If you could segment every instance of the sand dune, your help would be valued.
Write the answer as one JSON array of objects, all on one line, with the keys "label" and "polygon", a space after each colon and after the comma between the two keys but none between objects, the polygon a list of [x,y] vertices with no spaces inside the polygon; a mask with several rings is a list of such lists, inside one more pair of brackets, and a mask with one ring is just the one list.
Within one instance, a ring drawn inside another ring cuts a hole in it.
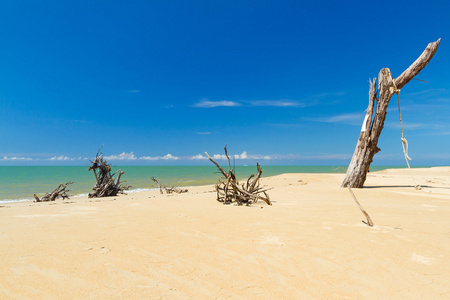
[{"label": "sand dune", "polygon": [[[344,174],[286,174],[263,179],[262,184],[274,187],[270,192],[273,207],[261,202],[249,207],[225,206],[216,201],[212,186],[192,187],[187,194],[168,196],[155,191],[134,193],[122,196],[101,199],[73,198],[52,203],[12,203],[0,207],[0,299],[299,299],[450,299],[450,167],[437,168],[406,170],[387,170],[369,174],[365,189],[354,189],[354,193],[376,225],[368,228],[362,221],[364,217],[346,189],[338,188]],[[423,190],[414,190],[415,184],[421,184]]]}]

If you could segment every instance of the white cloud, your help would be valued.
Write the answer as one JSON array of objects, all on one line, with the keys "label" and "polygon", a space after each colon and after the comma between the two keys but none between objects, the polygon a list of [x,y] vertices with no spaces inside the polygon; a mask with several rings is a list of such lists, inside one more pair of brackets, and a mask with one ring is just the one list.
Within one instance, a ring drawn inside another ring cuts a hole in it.
[{"label": "white cloud", "polygon": [[159,160],[177,160],[180,158],[176,156],[174,156],[171,154],[167,154],[164,156],[153,156],[155,157],[149,156],[143,156],[138,158],[141,160],[150,160],[154,161]]},{"label": "white cloud", "polygon": [[265,155],[249,155],[248,158],[251,159],[262,160],[260,159],[266,160],[270,160],[275,158],[273,156]]},{"label": "white cloud", "polygon": [[226,155],[222,154],[215,154],[211,157],[214,159],[219,160],[225,160],[227,159]]},{"label": "white cloud", "polygon": [[234,155],[234,158],[237,159],[246,159],[248,158],[247,154],[248,153],[244,151],[241,155]]},{"label": "white cloud", "polygon": [[177,160],[180,158],[172,155],[172,154],[168,154],[162,157],[161,158],[161,159],[166,160]]},{"label": "white cloud", "polygon": [[74,160],[76,159],[72,158],[62,155],[58,156],[55,156],[48,159],[48,160],[55,161],[65,161]]},{"label": "white cloud", "polygon": [[33,158],[25,157],[17,157],[15,156],[11,157],[5,156],[1,159],[7,161],[29,161],[33,160]]},{"label": "white cloud", "polygon": [[130,90],[127,92],[132,93],[139,93],[142,91],[138,90]]},{"label": "white cloud", "polygon": [[207,99],[202,99],[201,101],[193,105],[193,107],[205,108],[224,107],[228,107],[241,106],[241,104],[237,102],[225,100],[219,101],[210,101]]},{"label": "white cloud", "polygon": [[122,152],[122,153],[118,155],[112,155],[103,157],[108,160],[136,160],[137,158],[134,154],[133,152],[128,153]]},{"label": "white cloud", "polygon": [[[254,159],[261,160],[259,159],[268,160],[276,158],[274,156],[264,155],[250,155],[245,151],[244,150],[241,154],[229,155],[230,159],[242,160],[249,159]],[[225,154],[215,154],[211,156],[214,160],[227,160],[227,158]],[[200,154],[197,155],[190,158],[193,159],[198,160],[202,159],[206,159],[208,158]]]},{"label": "white cloud", "polygon": [[198,154],[196,155],[191,157],[190,159],[195,160],[203,160],[208,159],[207,157],[202,155],[203,154]]},{"label": "white cloud", "polygon": [[196,132],[196,134],[201,135],[209,135],[212,133],[210,132]]},{"label": "white cloud", "polygon": [[148,156],[143,156],[138,158],[141,160],[159,160],[160,157],[158,156],[154,157]]}]

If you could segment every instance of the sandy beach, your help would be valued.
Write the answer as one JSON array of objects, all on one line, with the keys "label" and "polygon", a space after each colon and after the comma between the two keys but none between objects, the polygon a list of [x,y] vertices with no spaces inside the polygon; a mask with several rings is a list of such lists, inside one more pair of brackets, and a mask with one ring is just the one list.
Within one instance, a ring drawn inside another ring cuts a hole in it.
[{"label": "sandy beach", "polygon": [[[369,227],[361,221],[365,219],[347,190],[339,186],[345,174],[286,174],[262,179],[262,184],[274,188],[269,193],[274,206],[259,202],[252,206],[227,206],[217,202],[213,186],[192,187],[187,194],[162,195],[157,191],[138,192],[111,198],[91,199],[80,197],[48,203],[27,202],[2,204],[0,208],[0,299],[309,299],[450,299],[450,167],[409,170],[405,169],[386,170],[369,174],[364,189],[353,189],[356,196],[376,225]],[[414,184],[420,184],[423,190],[414,190]]]}]

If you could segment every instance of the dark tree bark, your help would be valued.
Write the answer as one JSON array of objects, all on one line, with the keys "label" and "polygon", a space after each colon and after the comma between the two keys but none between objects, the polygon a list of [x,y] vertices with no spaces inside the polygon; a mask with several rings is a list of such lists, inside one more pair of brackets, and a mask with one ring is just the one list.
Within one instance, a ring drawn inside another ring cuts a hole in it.
[{"label": "dark tree bark", "polygon": [[379,137],[383,128],[389,102],[392,96],[397,93],[428,64],[436,52],[440,43],[440,39],[435,42],[429,44],[424,51],[411,66],[394,80],[390,71],[387,67],[381,70],[378,77],[378,88],[376,77],[370,82],[369,99],[369,104],[367,110],[366,122],[363,126],[363,130],[361,132],[351,161],[348,167],[345,178],[340,187],[362,188],[366,179],[366,176],[375,154],[381,150],[377,145]]}]

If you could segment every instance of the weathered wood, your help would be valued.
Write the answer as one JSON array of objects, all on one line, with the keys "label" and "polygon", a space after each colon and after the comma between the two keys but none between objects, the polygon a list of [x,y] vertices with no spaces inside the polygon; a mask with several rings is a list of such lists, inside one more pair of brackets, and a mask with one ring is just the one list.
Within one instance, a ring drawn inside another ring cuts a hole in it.
[{"label": "weathered wood", "polygon": [[[112,174],[111,173],[112,168],[103,158],[102,154],[99,150],[94,161],[91,161],[91,165],[88,170],[93,171],[96,179],[96,184],[93,188],[94,192],[89,194],[89,198],[98,197],[116,196],[119,193],[124,193],[124,190],[128,190],[131,186],[123,184],[127,181],[120,181],[121,176],[126,172],[119,170]],[[117,179],[114,179],[114,176],[118,174]]]},{"label": "weathered wood", "polygon": [[366,224],[371,227],[374,225],[368,213],[364,210],[362,206],[357,199],[352,190],[351,187],[348,187],[350,193],[356,203],[364,215],[365,215],[367,222]]},{"label": "weathered wood", "polygon": [[[240,186],[237,180],[233,170],[231,167],[230,159],[227,152],[227,147],[225,144],[225,154],[228,162],[229,172],[227,172],[205,152],[210,161],[213,162],[225,178],[226,182],[219,180],[219,183],[215,186],[217,194],[217,201],[222,202],[225,204],[229,204],[235,202],[239,205],[246,204],[255,203],[259,200],[264,200],[268,205],[272,205],[269,197],[266,192],[271,189],[264,189],[259,186],[259,182],[262,172],[261,166],[257,162],[257,168],[258,172],[256,176],[253,173],[248,179],[245,185]],[[265,194],[263,196],[259,194]]]},{"label": "weathered wood", "polygon": [[374,155],[380,151],[377,145],[379,137],[383,128],[390,99],[395,93],[399,93],[401,89],[421,71],[430,61],[436,52],[440,43],[440,39],[435,42],[429,44],[421,55],[417,58],[415,62],[398,77],[394,80],[389,69],[385,68],[380,71],[378,78],[378,89],[375,78],[370,82],[369,99],[369,104],[367,110],[368,117],[365,126],[365,130],[361,131],[352,159],[348,167],[346,175],[341,185],[343,187],[362,188],[366,179],[367,173],[373,160]]},{"label": "weathered wood", "polygon": [[39,198],[35,193],[34,196],[36,202],[54,201],[58,198],[69,199],[69,195],[66,194],[71,190],[66,190],[67,186],[71,184],[73,184],[73,182],[68,182],[64,184],[61,184],[50,193],[46,193],[46,195],[41,198]]},{"label": "weathered wood", "polygon": [[160,183],[155,177],[152,177],[152,181],[156,183],[158,186],[160,190],[160,193],[163,194],[165,190],[166,194],[169,194],[176,193],[181,194],[179,193],[184,193],[188,192],[188,189],[184,188],[179,188],[179,183],[180,185],[181,181],[176,185],[169,187]]}]

